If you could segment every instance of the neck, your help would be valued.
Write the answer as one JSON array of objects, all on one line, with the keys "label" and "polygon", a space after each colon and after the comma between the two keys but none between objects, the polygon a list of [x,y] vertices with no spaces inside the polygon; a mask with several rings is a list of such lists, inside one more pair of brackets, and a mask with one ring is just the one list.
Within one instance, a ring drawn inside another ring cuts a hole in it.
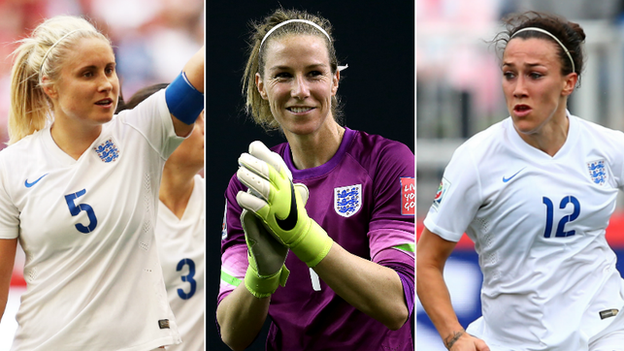
[{"label": "neck", "polygon": [[345,129],[335,122],[329,124],[326,128],[322,129],[315,133],[307,135],[302,135],[286,134],[292,154],[294,166],[298,169],[307,169],[317,167],[329,161],[334,156],[341,144]]},{"label": "neck", "polygon": [[569,121],[565,109],[559,113],[544,125],[536,132],[531,134],[519,133],[522,139],[530,145],[546,153],[552,157],[562,148],[568,136],[569,128]]},{"label": "neck", "polygon": [[83,127],[77,124],[66,123],[61,119],[55,119],[55,120],[51,128],[51,135],[54,141],[60,149],[76,160],[87,150],[100,134],[102,129],[101,125],[92,126],[89,128],[80,128]]},{"label": "neck", "polygon": [[173,166],[165,163],[159,193],[159,199],[177,218],[181,219],[183,216],[194,187],[194,177],[199,170]]}]

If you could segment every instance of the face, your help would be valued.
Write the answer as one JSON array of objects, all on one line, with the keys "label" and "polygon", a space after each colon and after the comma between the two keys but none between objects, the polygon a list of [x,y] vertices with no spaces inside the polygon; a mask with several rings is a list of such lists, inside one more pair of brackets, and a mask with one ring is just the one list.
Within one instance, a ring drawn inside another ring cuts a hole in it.
[{"label": "face", "polygon": [[204,128],[205,124],[204,119],[204,111],[202,111],[196,121],[192,132],[178,147],[167,160],[167,166],[175,165],[175,167],[186,168],[190,167],[194,169],[193,174],[204,168]]},{"label": "face", "polygon": [[334,122],[331,110],[331,98],[336,95],[338,87],[339,73],[332,73],[328,53],[324,39],[313,35],[289,35],[272,40],[267,43],[264,76],[256,75],[256,83],[261,96],[268,101],[273,115],[280,125],[285,134],[305,135],[317,132],[324,126]]},{"label": "face", "polygon": [[[84,38],[79,40],[71,48],[63,61],[59,79],[43,89],[53,102],[55,115],[55,120],[66,119],[73,122],[88,125],[100,125],[111,120],[117,104],[119,89],[119,83],[115,68],[115,59],[112,48],[106,41],[96,38]],[[49,78],[44,76],[43,83],[49,82]]]},{"label": "face", "polygon": [[509,42],[504,52],[502,70],[503,76],[502,85],[508,109],[512,118],[517,131],[524,134],[531,134],[540,133],[545,125],[567,118],[565,113],[567,98],[572,92],[576,83],[577,77],[576,72],[563,76],[561,72],[562,67],[558,53],[557,44],[545,39],[531,38],[527,39],[515,38]]}]

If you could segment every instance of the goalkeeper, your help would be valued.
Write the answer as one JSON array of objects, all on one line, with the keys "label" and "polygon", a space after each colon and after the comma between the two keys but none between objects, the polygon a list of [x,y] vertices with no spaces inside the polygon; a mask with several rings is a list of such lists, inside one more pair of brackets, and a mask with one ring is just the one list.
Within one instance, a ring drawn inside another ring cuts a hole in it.
[{"label": "goalkeeper", "polygon": [[217,312],[217,319],[223,341],[234,350],[244,349],[254,340],[268,315],[273,319],[267,342],[267,350],[414,350],[410,325],[414,299],[414,155],[404,144],[344,127],[337,122],[337,92],[340,75],[328,21],[304,12],[278,10],[256,26],[244,79],[248,110],[261,126],[282,131],[288,142],[269,149],[260,142],[252,142],[248,151],[239,158],[239,171],[231,180],[226,193],[226,207],[222,237],[222,270]]}]

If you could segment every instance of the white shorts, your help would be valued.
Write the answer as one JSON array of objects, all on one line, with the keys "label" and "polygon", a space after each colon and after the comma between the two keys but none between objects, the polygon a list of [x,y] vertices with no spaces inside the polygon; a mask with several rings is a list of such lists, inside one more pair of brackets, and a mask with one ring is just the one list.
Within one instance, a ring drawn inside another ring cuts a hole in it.
[{"label": "white shorts", "polygon": [[624,351],[624,312],[622,309],[609,326],[589,340],[589,351]]}]

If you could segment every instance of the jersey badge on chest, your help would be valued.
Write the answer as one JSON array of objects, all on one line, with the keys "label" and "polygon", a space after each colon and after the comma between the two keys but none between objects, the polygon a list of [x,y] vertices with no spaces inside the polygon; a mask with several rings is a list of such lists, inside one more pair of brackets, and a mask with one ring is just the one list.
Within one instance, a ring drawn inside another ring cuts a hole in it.
[{"label": "jersey badge on chest", "polygon": [[604,159],[595,161],[589,162],[588,161],[587,165],[590,176],[593,182],[598,185],[602,185],[606,183],[607,179],[608,178]]},{"label": "jersey badge on chest", "polygon": [[94,149],[103,162],[107,163],[115,161],[119,156],[119,151],[118,149],[111,139],[110,139],[96,147]]},{"label": "jersey badge on chest", "polygon": [[347,186],[334,188],[334,208],[336,213],[344,217],[349,217],[353,215],[359,211],[361,207],[362,199],[362,188],[361,184]]}]

